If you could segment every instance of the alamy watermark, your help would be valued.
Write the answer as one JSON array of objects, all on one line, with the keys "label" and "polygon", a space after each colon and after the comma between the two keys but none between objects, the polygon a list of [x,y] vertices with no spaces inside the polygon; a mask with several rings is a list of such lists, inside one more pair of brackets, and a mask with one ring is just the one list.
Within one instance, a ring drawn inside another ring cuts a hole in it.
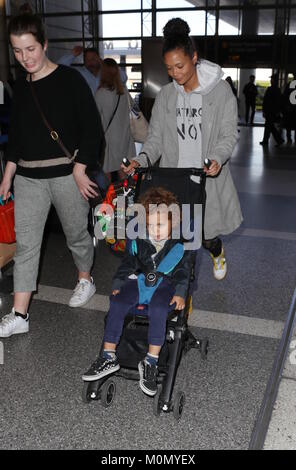
[{"label": "alamy watermark", "polygon": [[125,196],[117,196],[115,209],[112,205],[104,203],[96,207],[95,212],[97,219],[95,226],[94,232],[97,239],[101,240],[105,238],[122,240],[127,238],[131,240],[138,238],[144,239],[147,238],[147,233],[148,223],[151,215],[155,213],[166,213],[171,222],[172,231],[170,237],[177,240],[184,239],[184,246],[185,250],[196,250],[200,248],[202,239],[202,204],[183,204],[181,207],[175,203],[168,206],[164,204],[150,204],[148,214],[142,204],[136,203],[126,208],[126,200]]}]

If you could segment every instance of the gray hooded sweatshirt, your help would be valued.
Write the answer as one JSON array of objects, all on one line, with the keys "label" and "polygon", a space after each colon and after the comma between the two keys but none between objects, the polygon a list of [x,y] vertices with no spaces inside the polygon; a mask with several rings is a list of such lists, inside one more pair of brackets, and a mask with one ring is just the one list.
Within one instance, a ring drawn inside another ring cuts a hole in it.
[{"label": "gray hooded sweatshirt", "polygon": [[[229,234],[239,227],[243,219],[237,194],[229,169],[229,160],[237,140],[237,102],[228,83],[222,80],[223,72],[218,65],[202,59],[196,66],[200,87],[189,94],[185,93],[183,88],[173,81],[161,89],[156,98],[152,112],[147,139],[141,151],[146,153],[153,165],[160,157],[160,167],[201,167],[205,158],[216,160],[222,167],[218,175],[214,177],[206,177],[206,191],[207,195],[204,225],[204,231],[205,239],[211,239],[222,234]],[[143,166],[147,165],[146,157],[141,153],[135,159]],[[192,140],[195,140],[196,152],[192,146]]]}]

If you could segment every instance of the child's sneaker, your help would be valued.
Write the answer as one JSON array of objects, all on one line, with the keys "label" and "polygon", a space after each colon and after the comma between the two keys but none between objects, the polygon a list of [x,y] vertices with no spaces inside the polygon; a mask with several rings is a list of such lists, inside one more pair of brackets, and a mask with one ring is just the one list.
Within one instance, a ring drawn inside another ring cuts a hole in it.
[{"label": "child's sneaker", "polygon": [[5,338],[15,334],[27,333],[29,330],[29,316],[27,313],[27,317],[28,318],[24,319],[20,316],[16,316],[15,313],[14,309],[12,309],[11,313],[5,316],[1,319],[0,326],[0,337]]},{"label": "child's sneaker", "polygon": [[69,302],[69,306],[72,307],[80,307],[86,304],[96,292],[96,287],[94,283],[92,277],[90,282],[86,279],[80,279],[77,284],[74,290],[74,292]]},{"label": "child's sneaker", "polygon": [[214,264],[213,269],[214,277],[218,280],[222,280],[226,276],[227,270],[227,265],[224,252],[224,247],[222,247],[222,249],[221,254],[217,257],[216,258],[210,253],[211,256]]},{"label": "child's sneaker", "polygon": [[156,365],[152,365],[148,362],[146,360],[142,360],[138,365],[138,368],[140,376],[140,387],[144,393],[150,396],[152,396],[156,395],[157,391],[157,367]]},{"label": "child's sneaker", "polygon": [[92,365],[90,368],[81,378],[85,381],[95,381],[115,372],[120,369],[120,365],[116,356],[113,358],[107,359],[100,356]]}]

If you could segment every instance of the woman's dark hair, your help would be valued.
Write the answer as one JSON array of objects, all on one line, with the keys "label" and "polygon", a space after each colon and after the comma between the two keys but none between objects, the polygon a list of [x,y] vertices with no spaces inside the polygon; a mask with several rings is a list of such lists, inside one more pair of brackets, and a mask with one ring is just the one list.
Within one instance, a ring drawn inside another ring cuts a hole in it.
[{"label": "woman's dark hair", "polygon": [[32,34],[39,43],[44,47],[46,40],[45,30],[43,23],[41,19],[38,15],[29,13],[25,13],[12,17],[8,25],[8,34],[10,38],[10,35],[20,36],[24,34]]},{"label": "woman's dark hair", "polygon": [[174,18],[169,20],[163,29],[164,40],[162,54],[163,58],[166,53],[176,49],[182,49],[185,55],[187,55],[192,58],[196,49],[194,45],[192,40],[189,35],[190,31],[190,28],[186,21],[185,21],[180,18]]},{"label": "woman's dark hair", "polygon": [[111,58],[107,58],[103,60],[101,72],[100,84],[99,88],[106,88],[112,91],[115,89],[118,95],[124,95],[124,90],[121,79],[120,74],[119,67],[115,60]]}]

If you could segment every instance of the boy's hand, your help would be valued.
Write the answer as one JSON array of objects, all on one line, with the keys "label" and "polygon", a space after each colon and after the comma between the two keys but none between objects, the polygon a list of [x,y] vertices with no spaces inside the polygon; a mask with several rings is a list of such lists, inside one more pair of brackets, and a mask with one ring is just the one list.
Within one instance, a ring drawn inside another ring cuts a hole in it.
[{"label": "boy's hand", "polygon": [[113,290],[112,293],[112,295],[117,296],[115,295],[119,294],[120,290]]},{"label": "boy's hand", "polygon": [[185,299],[183,297],[177,296],[173,296],[172,301],[171,299],[170,305],[176,303],[175,309],[178,310],[183,310],[181,309],[185,308]]}]

